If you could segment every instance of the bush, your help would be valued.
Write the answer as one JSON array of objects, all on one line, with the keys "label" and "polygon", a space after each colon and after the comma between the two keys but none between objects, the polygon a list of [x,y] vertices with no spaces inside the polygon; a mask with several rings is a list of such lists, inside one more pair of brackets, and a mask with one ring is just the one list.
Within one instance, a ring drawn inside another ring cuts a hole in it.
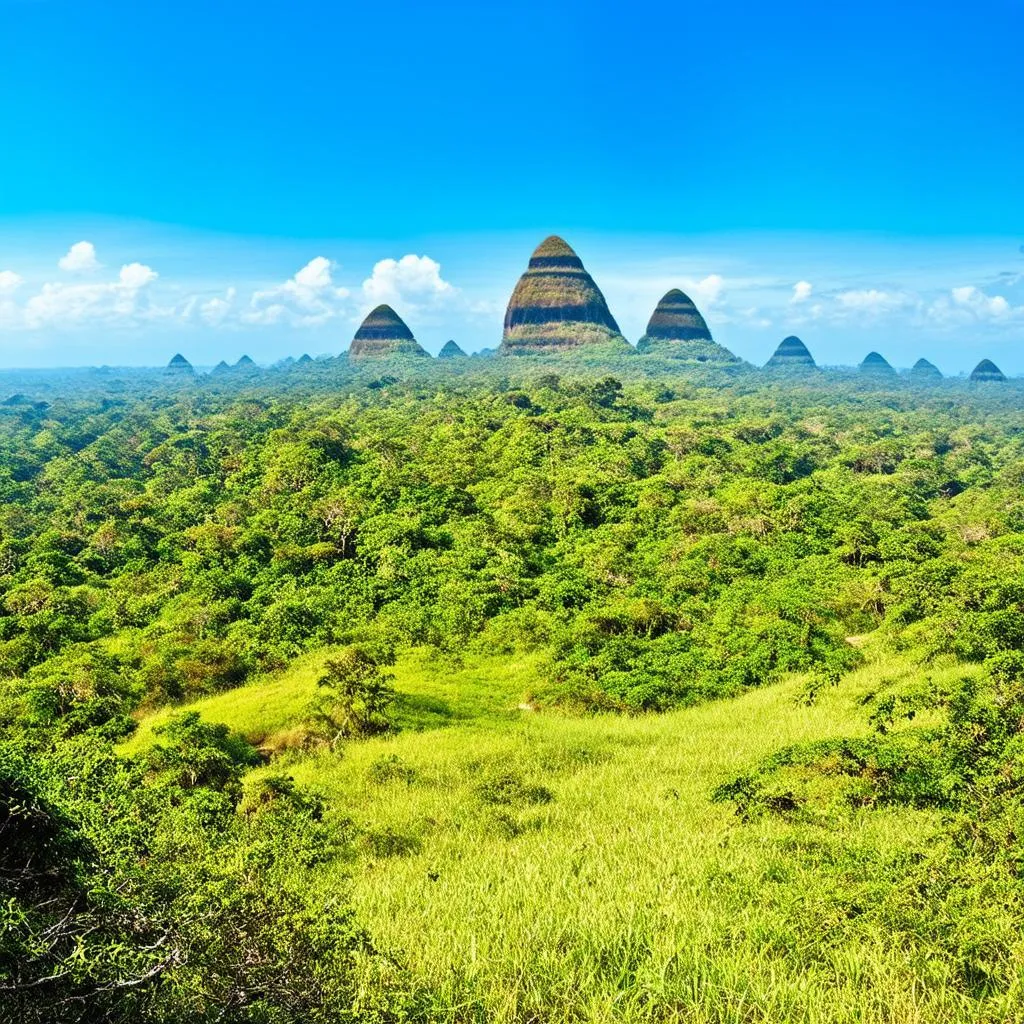
[{"label": "bush", "polygon": [[327,662],[325,672],[318,681],[319,693],[313,704],[310,717],[311,728],[333,749],[341,739],[373,735],[388,731],[393,727],[387,713],[396,696],[390,684],[393,676],[382,672],[375,659],[362,648],[351,645],[336,658]]},{"label": "bush", "polygon": [[503,767],[495,767],[485,772],[483,779],[473,787],[478,798],[485,803],[501,805],[544,804],[554,801],[554,794],[545,786],[526,783],[515,770]]},{"label": "bush", "polygon": [[416,779],[418,775],[417,769],[403,760],[397,754],[391,754],[375,759],[369,766],[367,770],[367,776],[370,781],[377,784],[385,784],[392,781],[400,781],[410,786]]}]

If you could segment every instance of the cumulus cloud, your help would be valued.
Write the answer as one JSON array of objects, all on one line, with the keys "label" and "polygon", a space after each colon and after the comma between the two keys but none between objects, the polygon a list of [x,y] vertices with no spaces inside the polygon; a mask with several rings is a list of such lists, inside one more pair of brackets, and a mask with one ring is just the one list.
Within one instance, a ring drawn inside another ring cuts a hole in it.
[{"label": "cumulus cloud", "polygon": [[1024,322],[1024,305],[1014,305],[1012,289],[1001,286],[1008,294],[991,294],[976,285],[957,286],[941,293],[931,290],[922,291],[887,287],[870,287],[829,291],[819,295],[816,291],[811,302],[798,299],[799,285],[794,287],[788,306],[788,322],[794,326],[814,322],[850,327],[862,324],[873,329],[887,323],[904,328],[920,328],[925,327],[945,329],[984,324],[996,330]]},{"label": "cumulus cloud", "polygon": [[794,304],[803,303],[809,299],[813,291],[813,285],[809,282],[805,280],[801,280],[793,286],[793,293],[790,302]]},{"label": "cumulus cloud", "polygon": [[394,305],[429,306],[453,297],[458,290],[442,278],[440,264],[429,257],[408,254],[398,259],[384,259],[375,264],[371,276],[363,282],[362,291],[368,305],[386,303]]},{"label": "cumulus cloud", "polygon": [[[208,326],[219,326],[228,318],[232,310],[236,294],[236,289],[232,287],[227,289],[224,297],[214,297],[199,304],[199,316]],[[190,315],[196,304],[194,299],[186,308],[185,318]]]},{"label": "cumulus cloud", "polygon": [[965,286],[952,289],[951,294],[955,305],[969,309],[981,318],[992,317],[999,318],[1007,316],[1012,311],[1009,303],[1002,295],[989,296],[975,286]]},{"label": "cumulus cloud", "polygon": [[1015,305],[1002,295],[990,295],[975,285],[954,287],[947,295],[939,297],[928,306],[926,320],[941,326],[960,326],[986,324],[996,327],[1018,324],[1024,320],[1024,305]]},{"label": "cumulus cloud", "polygon": [[9,294],[14,292],[23,282],[23,278],[18,274],[10,270],[0,271],[0,294]]},{"label": "cumulus cloud", "polygon": [[67,254],[58,260],[58,267],[62,270],[74,273],[83,273],[98,269],[101,265],[98,260],[94,244],[88,241],[80,241],[72,245]]},{"label": "cumulus cloud", "polygon": [[119,276],[119,284],[130,291],[142,288],[156,280],[159,274],[151,268],[136,261],[122,267]]},{"label": "cumulus cloud", "polygon": [[267,289],[254,291],[251,296],[248,310],[242,314],[241,319],[249,324],[288,324],[298,326],[313,326],[322,324],[339,315],[345,309],[345,300],[351,295],[348,289],[335,285],[333,278],[334,265],[327,257],[318,256],[311,260],[291,278],[282,284]]},{"label": "cumulus cloud", "polygon": [[316,257],[296,273],[293,279],[297,287],[317,291],[332,287],[332,262],[324,257]]},{"label": "cumulus cloud", "polygon": [[724,278],[717,274],[711,274],[699,280],[684,281],[684,288],[698,305],[711,306],[717,305],[722,299],[726,284]]},{"label": "cumulus cloud", "polygon": [[116,280],[85,284],[45,283],[39,292],[30,298],[24,308],[24,323],[31,328],[50,326],[74,326],[95,322],[130,323],[152,318],[160,312],[144,296],[147,287],[160,276],[151,268],[140,263],[132,263],[122,267]]}]

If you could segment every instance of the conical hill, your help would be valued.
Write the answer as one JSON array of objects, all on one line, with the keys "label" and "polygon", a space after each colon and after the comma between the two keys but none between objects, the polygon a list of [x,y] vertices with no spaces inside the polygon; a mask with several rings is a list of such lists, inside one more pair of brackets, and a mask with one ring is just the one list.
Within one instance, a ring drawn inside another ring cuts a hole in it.
[{"label": "conical hill", "polygon": [[427,352],[418,344],[409,328],[397,313],[389,305],[383,304],[373,309],[364,320],[355,335],[348,351],[349,358],[357,359],[368,358],[383,358],[397,356],[428,356]]},{"label": "conical hill", "polygon": [[511,296],[505,316],[503,339],[499,351],[505,354],[538,354],[564,352],[594,345],[610,345],[627,353],[630,349],[608,307],[603,295],[572,248],[562,238],[551,236],[541,243],[533,253],[526,271],[520,278]]},{"label": "conical hill", "polygon": [[918,382],[922,382],[942,379],[942,374],[937,367],[925,358],[921,358],[912,367],[910,373],[911,379]]},{"label": "conical hill", "polygon": [[895,371],[885,358],[876,352],[872,351],[864,358],[858,369],[862,373],[874,376],[895,376]]},{"label": "conical hill", "polygon": [[179,353],[174,355],[166,367],[165,372],[173,374],[191,374],[194,372],[191,364],[184,356]]},{"label": "conical hill", "polygon": [[972,381],[1005,381],[1006,378],[1002,371],[990,359],[982,359],[971,373],[969,379]]},{"label": "conical hill", "polygon": [[465,358],[466,354],[454,340],[447,341],[438,354],[438,358],[444,359],[459,358]]},{"label": "conical hill", "polygon": [[738,362],[737,357],[727,349],[715,343],[705,320],[689,296],[676,287],[665,294],[657,305],[649,321],[645,334],[637,344],[637,352],[656,353],[679,359],[688,359],[701,362]]},{"label": "conical hill", "polygon": [[788,370],[800,370],[814,368],[816,364],[811,354],[802,340],[795,336],[789,336],[783,340],[765,365],[765,369]]}]

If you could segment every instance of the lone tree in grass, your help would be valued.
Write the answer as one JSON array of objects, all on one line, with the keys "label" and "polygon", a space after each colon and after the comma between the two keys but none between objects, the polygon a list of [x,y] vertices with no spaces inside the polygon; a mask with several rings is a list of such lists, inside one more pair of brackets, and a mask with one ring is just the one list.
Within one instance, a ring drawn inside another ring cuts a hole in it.
[{"label": "lone tree in grass", "polygon": [[391,685],[393,675],[384,673],[375,659],[361,648],[353,646],[344,649],[337,658],[326,662],[325,673],[317,680],[318,692],[311,711],[310,722],[314,731],[334,749],[342,739],[379,734],[393,728],[387,712],[395,698],[395,692]]}]

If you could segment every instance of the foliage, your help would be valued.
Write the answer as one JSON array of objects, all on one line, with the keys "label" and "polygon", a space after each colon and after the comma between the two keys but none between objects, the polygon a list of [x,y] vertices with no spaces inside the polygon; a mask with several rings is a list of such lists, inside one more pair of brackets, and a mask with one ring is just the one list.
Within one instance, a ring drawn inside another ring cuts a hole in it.
[{"label": "foliage", "polygon": [[718,367],[588,351],[562,363],[542,357],[355,365],[328,359],[261,374],[175,379],[137,374],[19,376],[11,387],[29,396],[0,406],[0,1007],[23,1021],[610,1020],[1020,1020],[1020,723],[1024,715],[1024,445],[1016,383],[981,390],[829,374],[768,380],[738,364]]},{"label": "foliage", "polygon": [[46,751],[8,743],[0,746],[0,876],[3,900],[0,916],[0,988],[5,1006],[21,1021],[250,1021],[333,1020],[351,1001],[350,975],[354,958],[365,943],[346,905],[335,898],[329,913],[308,899],[293,871],[329,862],[343,850],[344,838],[324,820],[322,806],[286,785],[238,815],[239,775],[251,761],[250,753],[223,729],[205,727],[190,715],[164,730],[164,742],[146,759],[133,762],[117,758],[100,740],[80,739]]},{"label": "foliage", "polygon": [[394,691],[390,685],[393,676],[383,673],[373,656],[360,647],[352,646],[342,650],[338,656],[326,662],[325,672],[317,682],[320,692],[314,702],[310,718],[312,729],[324,738],[333,749],[340,739],[367,736],[386,731],[391,727],[387,712],[395,697]]},{"label": "foliage", "polygon": [[[748,822],[760,815],[780,815],[821,828],[835,829],[837,818],[886,806],[940,809],[944,826],[926,854],[903,866],[892,888],[871,894],[838,892],[838,900],[857,907],[855,913],[911,935],[925,935],[956,968],[963,988],[980,997],[1015,991],[1020,973],[1008,937],[994,930],[978,908],[964,906],[981,895],[986,904],[1001,904],[1017,921],[1024,910],[1020,841],[1024,812],[1024,678],[1019,654],[994,658],[983,675],[957,675],[938,686],[929,680],[892,685],[869,697],[871,734],[864,737],[834,739],[789,747],[763,760],[756,770],[717,788],[716,799],[734,801],[741,817]],[[911,724],[924,715],[933,724]]]}]

